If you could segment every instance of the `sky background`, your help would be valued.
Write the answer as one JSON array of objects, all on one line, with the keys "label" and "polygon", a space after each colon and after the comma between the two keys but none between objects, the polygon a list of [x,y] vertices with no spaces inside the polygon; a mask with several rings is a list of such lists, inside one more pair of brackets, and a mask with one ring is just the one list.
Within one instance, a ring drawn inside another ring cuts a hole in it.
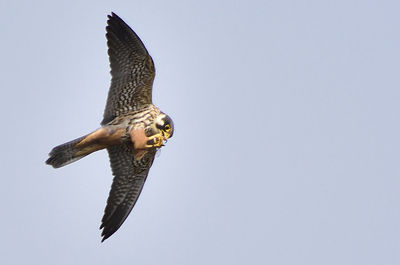
[{"label": "sky background", "polygon": [[[376,0],[300,1],[275,0],[269,1],[152,1],[1,1],[0,110],[2,114],[0,164],[2,170],[0,199],[1,219],[0,264],[36,264],[45,265],[96,264],[185,265],[189,264],[356,265],[400,265],[400,139],[399,115],[400,111],[400,2]],[[138,203],[120,230],[102,244],[98,229],[112,181],[107,152],[101,151],[56,171],[44,163],[51,148],[99,128],[110,83],[109,67],[105,37],[106,15],[112,11],[116,12],[137,32],[154,59],[157,71],[153,92],[154,103],[171,116],[175,123],[175,133],[154,163]]]}]

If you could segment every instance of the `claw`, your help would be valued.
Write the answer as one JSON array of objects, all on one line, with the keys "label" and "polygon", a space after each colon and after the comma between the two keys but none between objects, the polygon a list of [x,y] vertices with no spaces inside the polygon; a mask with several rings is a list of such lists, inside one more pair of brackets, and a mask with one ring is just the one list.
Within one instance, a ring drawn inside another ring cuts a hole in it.
[{"label": "claw", "polygon": [[158,134],[157,134],[148,138],[148,139],[147,143],[145,147],[148,148],[156,147],[160,147],[164,146],[163,141],[164,137],[162,135]]}]

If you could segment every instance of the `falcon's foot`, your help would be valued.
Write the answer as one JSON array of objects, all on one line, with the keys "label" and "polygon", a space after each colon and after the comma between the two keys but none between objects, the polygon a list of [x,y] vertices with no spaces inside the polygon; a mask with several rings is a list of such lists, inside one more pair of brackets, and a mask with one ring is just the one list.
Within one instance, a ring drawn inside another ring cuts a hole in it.
[{"label": "falcon's foot", "polygon": [[161,147],[165,145],[164,144],[163,141],[166,140],[164,136],[160,133],[161,134],[157,134],[149,137],[148,138],[147,142],[145,146],[147,148],[157,147]]}]

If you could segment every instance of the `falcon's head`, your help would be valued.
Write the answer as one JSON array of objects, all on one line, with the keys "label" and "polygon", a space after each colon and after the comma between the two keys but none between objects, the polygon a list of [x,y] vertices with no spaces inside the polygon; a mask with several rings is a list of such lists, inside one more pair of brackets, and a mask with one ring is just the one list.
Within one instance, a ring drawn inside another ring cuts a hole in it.
[{"label": "falcon's head", "polygon": [[148,129],[146,134],[150,136],[149,138],[148,145],[152,147],[160,147],[164,146],[164,140],[166,143],[168,139],[171,138],[174,132],[174,124],[172,120],[169,116],[164,113],[161,112],[156,118],[153,123]]},{"label": "falcon's head", "polygon": [[174,124],[171,118],[167,115],[163,113],[162,113],[156,118],[155,123],[156,128],[160,131],[160,132],[164,138],[165,141],[173,136],[174,128]]}]

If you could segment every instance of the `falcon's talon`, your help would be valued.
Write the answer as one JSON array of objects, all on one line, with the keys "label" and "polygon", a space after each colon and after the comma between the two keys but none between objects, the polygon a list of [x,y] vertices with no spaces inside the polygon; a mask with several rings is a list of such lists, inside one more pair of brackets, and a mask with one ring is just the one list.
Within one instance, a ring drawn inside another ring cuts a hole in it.
[{"label": "falcon's talon", "polygon": [[165,145],[163,143],[164,137],[159,134],[157,134],[148,138],[147,144],[146,144],[145,148],[161,147]]}]

